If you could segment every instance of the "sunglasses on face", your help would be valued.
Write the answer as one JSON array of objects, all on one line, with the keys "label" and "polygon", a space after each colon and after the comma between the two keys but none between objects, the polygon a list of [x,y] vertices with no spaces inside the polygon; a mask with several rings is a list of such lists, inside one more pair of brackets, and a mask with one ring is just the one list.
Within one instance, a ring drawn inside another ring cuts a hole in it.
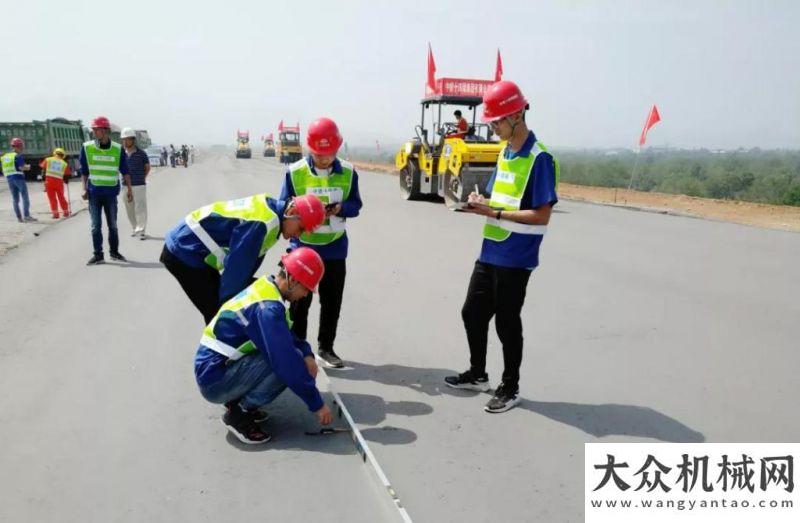
[{"label": "sunglasses on face", "polygon": [[506,120],[504,117],[503,119],[491,121],[490,120],[489,125],[492,129],[496,129],[500,127],[502,123]]}]

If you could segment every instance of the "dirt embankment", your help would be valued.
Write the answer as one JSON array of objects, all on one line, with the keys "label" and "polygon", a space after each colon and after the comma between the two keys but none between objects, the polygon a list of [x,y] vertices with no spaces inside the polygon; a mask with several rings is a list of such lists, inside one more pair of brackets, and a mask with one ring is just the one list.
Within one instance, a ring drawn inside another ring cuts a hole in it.
[{"label": "dirt embankment", "polygon": [[[800,232],[800,207],[761,204],[737,201],[719,200],[679,195],[600,187],[583,186],[561,183],[559,187],[559,195],[565,199],[667,212],[681,214],[773,229]],[[355,166],[362,170],[396,173],[394,165],[355,161]]]}]

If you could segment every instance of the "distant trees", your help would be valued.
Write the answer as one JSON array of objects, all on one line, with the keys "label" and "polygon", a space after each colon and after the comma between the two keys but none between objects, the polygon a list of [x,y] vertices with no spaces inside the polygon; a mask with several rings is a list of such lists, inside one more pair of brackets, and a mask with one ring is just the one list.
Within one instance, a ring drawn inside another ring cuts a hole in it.
[{"label": "distant trees", "polygon": [[[641,153],[633,188],[642,191],[653,191],[703,197],[800,206],[800,151],[768,151],[754,149],[720,153],[706,150],[690,151],[670,151],[646,150]],[[614,152],[600,151],[564,152],[554,151],[561,164],[561,180],[569,183],[607,187],[627,187],[636,158],[636,153],[629,151]]]},{"label": "distant trees", "polygon": [[[690,151],[645,149],[641,154],[633,186],[635,190],[660,192],[710,198],[748,201],[760,203],[800,206],[800,151],[769,150],[755,149],[720,152],[703,149]],[[605,150],[573,151],[553,150],[561,165],[561,180],[568,183],[593,186],[627,188],[637,154],[629,150],[609,151]],[[369,147],[351,147],[348,154],[352,159],[392,164],[397,147],[387,145],[379,152]]]}]

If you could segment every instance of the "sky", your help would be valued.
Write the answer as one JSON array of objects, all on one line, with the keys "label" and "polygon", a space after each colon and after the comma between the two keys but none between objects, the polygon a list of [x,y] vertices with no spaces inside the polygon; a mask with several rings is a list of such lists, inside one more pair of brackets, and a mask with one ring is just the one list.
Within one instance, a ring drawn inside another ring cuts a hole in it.
[{"label": "sky", "polygon": [[280,120],[303,126],[322,114],[334,118],[350,145],[397,144],[411,137],[419,118],[419,101],[425,91],[427,44],[431,43],[439,76],[493,79],[496,51],[501,49],[506,79],[516,81],[532,104],[527,122],[548,147],[634,147],[650,107],[656,103],[663,119],[649,134],[648,145],[693,148],[800,148],[800,2],[790,0],[550,1],[493,2],[481,1],[394,2],[366,1],[209,1],[65,2],[28,0],[3,22],[0,62],[5,73],[0,94],[0,121],[26,121],[60,116],[87,121],[101,113],[119,125],[149,130],[155,143],[233,144],[237,129],[249,129],[255,138],[275,130]]}]

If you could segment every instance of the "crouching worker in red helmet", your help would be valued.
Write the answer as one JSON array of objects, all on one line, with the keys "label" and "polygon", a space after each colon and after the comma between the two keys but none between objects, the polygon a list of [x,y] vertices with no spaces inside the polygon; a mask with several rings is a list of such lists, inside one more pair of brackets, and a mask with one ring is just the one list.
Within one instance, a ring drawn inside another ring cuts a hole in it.
[{"label": "crouching worker in red helmet", "polygon": [[322,426],[332,422],[331,412],[316,386],[317,365],[309,344],[292,333],[290,319],[283,301],[294,303],[315,291],[324,273],[324,263],[317,253],[307,248],[300,248],[283,255],[278,276],[264,276],[224,304],[204,330],[195,359],[195,377],[201,393],[209,402],[225,405],[226,411],[222,417],[223,423],[233,435],[246,444],[267,443],[272,437],[257,424],[266,420],[267,415],[260,408],[274,401],[287,387],[300,397]]},{"label": "crouching worker in red helmet", "polygon": [[285,201],[277,200],[265,193],[234,200],[217,202],[195,210],[179,222],[165,237],[165,245],[160,259],[170,273],[176,278],[191,301],[203,316],[205,325],[209,323],[218,311],[220,305],[252,283],[253,276],[260,266],[267,251],[276,244],[281,233],[285,239],[297,238],[302,233],[315,231],[325,220],[325,209],[320,199],[310,194]]},{"label": "crouching worker in red helmet", "polygon": [[[325,260],[326,272],[319,289],[320,311],[318,342],[319,356],[328,367],[343,368],[343,362],[334,351],[334,344],[343,296],[349,240],[346,231],[347,220],[357,217],[362,206],[358,185],[358,176],[352,164],[336,157],[343,140],[335,121],[322,117],[310,124],[307,135],[307,144],[311,152],[309,157],[301,159],[290,166],[285,178],[279,199],[286,200],[297,195],[317,195],[326,205],[327,219],[316,232],[303,234],[290,241],[293,248],[304,246],[314,249]],[[293,331],[302,339],[306,339],[308,313],[313,298],[309,296],[292,304],[291,313],[294,322]]]}]

